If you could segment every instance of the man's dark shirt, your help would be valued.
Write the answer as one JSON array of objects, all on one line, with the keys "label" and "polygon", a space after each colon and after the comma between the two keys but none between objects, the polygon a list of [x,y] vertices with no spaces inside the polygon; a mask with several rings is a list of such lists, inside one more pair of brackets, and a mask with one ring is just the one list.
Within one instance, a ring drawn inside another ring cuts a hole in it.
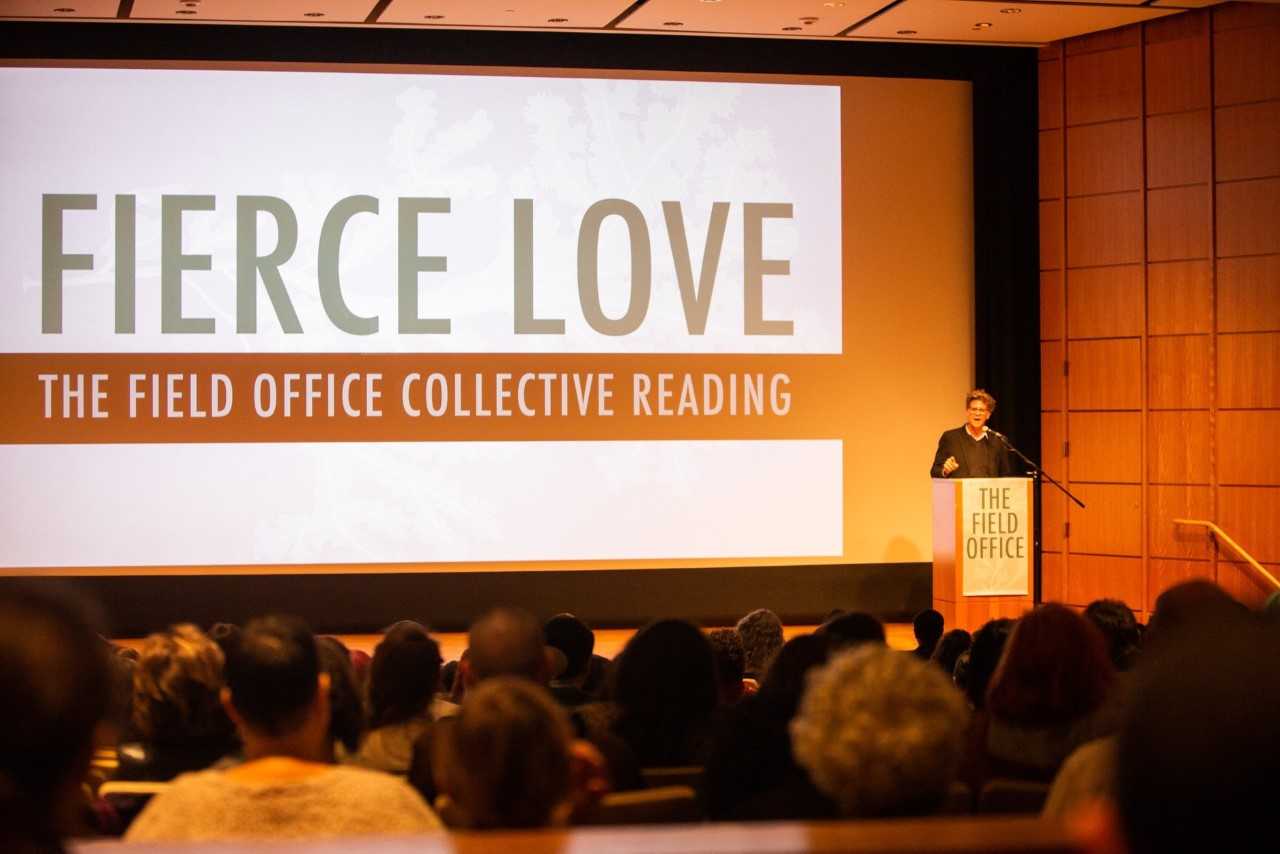
[{"label": "man's dark shirt", "polygon": [[948,457],[955,457],[959,467],[950,474],[949,478],[988,477],[1003,477],[1016,475],[1006,448],[1000,440],[989,434],[984,439],[976,440],[971,437],[965,426],[943,432],[940,438],[931,470],[931,477],[943,478],[942,466]]}]

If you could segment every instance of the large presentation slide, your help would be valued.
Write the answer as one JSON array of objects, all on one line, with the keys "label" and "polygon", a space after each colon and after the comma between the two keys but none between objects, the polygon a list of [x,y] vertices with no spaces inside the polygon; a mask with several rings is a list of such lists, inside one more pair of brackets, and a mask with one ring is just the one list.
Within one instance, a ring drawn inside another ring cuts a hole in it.
[{"label": "large presentation slide", "polygon": [[83,67],[0,67],[0,480],[0,573],[363,571],[710,566],[923,561],[930,554],[928,465],[938,428],[956,420],[973,368],[970,85],[948,81],[398,67]]}]

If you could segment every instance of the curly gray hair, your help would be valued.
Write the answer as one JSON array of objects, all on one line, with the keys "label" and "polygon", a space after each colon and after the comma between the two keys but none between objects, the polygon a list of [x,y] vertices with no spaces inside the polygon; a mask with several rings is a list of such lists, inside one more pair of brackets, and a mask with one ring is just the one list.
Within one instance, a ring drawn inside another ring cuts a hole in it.
[{"label": "curly gray hair", "polygon": [[847,651],[810,675],[800,709],[790,726],[794,755],[818,789],[835,801],[843,814],[851,817],[929,814],[941,805],[960,761],[968,715],[963,697],[938,668],[918,658],[877,645],[866,645]]},{"label": "curly gray hair", "polygon": [[768,609],[761,608],[753,611],[740,619],[736,625],[736,629],[742,640],[745,656],[745,670],[759,678],[763,677],[773,658],[783,644],[783,630],[781,621],[775,613]]}]

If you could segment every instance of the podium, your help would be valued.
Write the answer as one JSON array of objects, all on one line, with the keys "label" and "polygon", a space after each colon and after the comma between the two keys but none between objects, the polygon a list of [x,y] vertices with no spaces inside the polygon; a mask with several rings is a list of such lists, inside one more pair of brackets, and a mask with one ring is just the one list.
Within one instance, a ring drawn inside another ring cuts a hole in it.
[{"label": "podium", "polygon": [[990,619],[1002,617],[1017,618],[1033,606],[1035,552],[1033,479],[1028,477],[933,479],[933,607],[943,614],[948,628],[962,628],[973,632]]}]

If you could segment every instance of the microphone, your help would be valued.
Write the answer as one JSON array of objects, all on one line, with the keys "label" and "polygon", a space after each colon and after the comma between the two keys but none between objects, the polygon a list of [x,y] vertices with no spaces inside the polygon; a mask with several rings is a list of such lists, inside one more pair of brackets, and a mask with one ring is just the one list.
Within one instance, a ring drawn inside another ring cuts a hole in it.
[{"label": "microphone", "polygon": [[984,433],[988,433],[999,439],[1007,444],[1008,441],[1006,437],[1001,433],[984,426]]}]

